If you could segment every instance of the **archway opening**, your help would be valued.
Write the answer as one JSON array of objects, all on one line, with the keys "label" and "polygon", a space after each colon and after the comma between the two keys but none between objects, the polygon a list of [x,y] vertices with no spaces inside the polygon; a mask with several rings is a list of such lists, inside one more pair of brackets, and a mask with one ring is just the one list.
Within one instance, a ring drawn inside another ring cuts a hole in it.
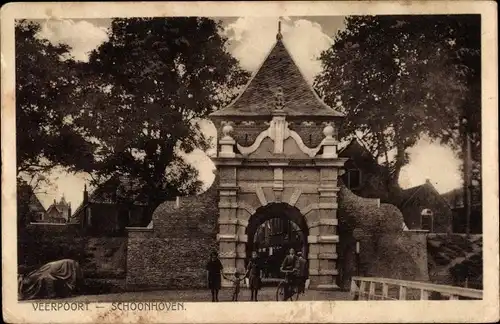
[{"label": "archway opening", "polygon": [[292,247],[296,252],[301,251],[307,256],[308,249],[307,238],[309,234],[307,224],[305,218],[296,207],[283,203],[271,203],[257,209],[255,214],[250,217],[246,232],[248,239],[246,250],[247,259],[249,259],[253,251],[257,252],[261,261],[263,269],[263,277],[269,280],[283,278],[284,276],[279,270],[284,258]]}]

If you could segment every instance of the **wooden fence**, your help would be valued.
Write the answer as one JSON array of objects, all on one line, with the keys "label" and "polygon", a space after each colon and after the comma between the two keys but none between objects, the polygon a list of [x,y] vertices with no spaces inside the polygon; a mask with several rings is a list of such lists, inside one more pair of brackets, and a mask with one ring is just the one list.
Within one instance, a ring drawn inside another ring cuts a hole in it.
[{"label": "wooden fence", "polygon": [[352,298],[356,300],[448,300],[457,300],[461,299],[474,300],[481,300],[483,295],[482,290],[444,285],[440,285],[423,282],[408,281],[384,278],[364,277],[352,277],[350,293]]}]

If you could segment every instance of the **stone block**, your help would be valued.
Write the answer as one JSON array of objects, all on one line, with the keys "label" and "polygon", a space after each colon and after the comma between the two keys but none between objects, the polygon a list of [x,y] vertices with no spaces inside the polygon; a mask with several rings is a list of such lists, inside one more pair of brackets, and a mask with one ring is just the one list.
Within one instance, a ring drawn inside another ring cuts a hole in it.
[{"label": "stone block", "polygon": [[285,182],[289,181],[295,183],[314,183],[318,185],[320,181],[319,173],[317,169],[292,168],[285,168],[283,174],[283,178]]},{"label": "stone block", "polygon": [[[308,224],[313,224],[318,223],[321,217],[318,209],[313,209],[309,212],[308,212],[306,216],[305,215]],[[316,208],[316,206],[312,206],[312,208]],[[310,235],[312,235],[311,232]]]},{"label": "stone block", "polygon": [[309,262],[309,273],[311,276],[311,272],[317,272],[319,268],[319,260],[317,259],[310,259]]},{"label": "stone block", "polygon": [[241,255],[245,254],[246,250],[246,244],[242,242],[238,242],[237,245],[236,250],[239,255]]},{"label": "stone block", "polygon": [[323,236],[332,235],[336,235],[336,226],[335,226],[321,225],[323,226],[319,226],[319,235]]},{"label": "stone block", "polygon": [[334,270],[336,267],[336,260],[328,259],[319,259],[319,266],[321,271],[326,270]]},{"label": "stone block", "polygon": [[322,243],[324,244],[318,244],[319,246],[319,253],[336,253],[336,244],[328,244]]},{"label": "stone block", "polygon": [[[314,226],[316,227],[309,228],[309,235],[315,238],[320,234],[320,230],[318,226]],[[311,243],[313,242],[308,242]],[[315,240],[314,242],[316,242]]]},{"label": "stone block", "polygon": [[242,182],[243,181],[248,181],[254,183],[254,182],[270,180],[272,181],[274,178],[274,173],[273,169],[269,168],[239,168],[238,171],[237,175],[238,183]]},{"label": "stone block", "polygon": [[[234,225],[223,224],[219,225],[219,233],[222,235],[231,234],[235,234],[236,226]],[[221,239],[224,239],[224,236],[222,236]]]}]

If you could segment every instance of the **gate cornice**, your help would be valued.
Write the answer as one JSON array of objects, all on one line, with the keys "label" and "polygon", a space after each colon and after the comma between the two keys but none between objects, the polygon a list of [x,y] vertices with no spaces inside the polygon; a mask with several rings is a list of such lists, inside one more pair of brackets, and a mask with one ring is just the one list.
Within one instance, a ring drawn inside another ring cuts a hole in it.
[{"label": "gate cornice", "polygon": [[244,165],[246,167],[269,167],[278,165],[283,168],[292,167],[304,167],[308,168],[325,167],[335,167],[339,168],[343,167],[348,158],[329,158],[317,157],[309,159],[304,159],[284,157],[278,157],[280,156],[265,158],[248,158],[238,155],[232,159],[227,158],[215,157],[212,160],[216,166],[240,166]]}]

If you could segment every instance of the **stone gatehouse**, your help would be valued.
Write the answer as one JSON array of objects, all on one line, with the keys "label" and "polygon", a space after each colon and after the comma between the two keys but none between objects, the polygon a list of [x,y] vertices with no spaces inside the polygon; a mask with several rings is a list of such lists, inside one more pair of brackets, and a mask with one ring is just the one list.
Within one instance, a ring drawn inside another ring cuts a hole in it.
[{"label": "stone gatehouse", "polygon": [[[307,82],[287,50],[278,31],[276,43],[261,66],[238,97],[226,107],[211,114],[210,118],[215,125],[218,133],[217,156],[212,159],[217,167],[217,178],[208,192],[200,196],[183,199],[180,207],[166,202],[153,215],[152,228],[130,228],[127,258],[127,285],[129,289],[154,286],[158,288],[183,286],[180,282],[193,286],[204,286],[204,263],[211,249],[218,249],[226,273],[232,274],[237,269],[243,269],[253,247],[253,241],[257,228],[272,217],[290,220],[299,227],[305,239],[303,249],[309,261],[310,288],[337,289],[337,245],[339,241],[337,211],[338,175],[346,160],[337,156],[337,131],[343,115],[325,104]],[[231,282],[223,282],[224,287]]]},{"label": "stone gatehouse", "polygon": [[336,288],[338,232],[337,210],[338,174],[346,160],[337,156],[337,131],[342,115],[322,102],[313,89],[306,81],[284,45],[279,33],[276,43],[259,69],[238,98],[227,107],[209,115],[218,130],[217,157],[213,158],[220,177],[218,186],[219,198],[218,205],[219,211],[217,239],[221,258],[226,271],[234,272],[235,268],[242,269],[252,249],[253,240],[257,227],[272,217],[286,218],[298,225],[306,238],[304,250],[309,261],[309,272],[312,288]]}]

